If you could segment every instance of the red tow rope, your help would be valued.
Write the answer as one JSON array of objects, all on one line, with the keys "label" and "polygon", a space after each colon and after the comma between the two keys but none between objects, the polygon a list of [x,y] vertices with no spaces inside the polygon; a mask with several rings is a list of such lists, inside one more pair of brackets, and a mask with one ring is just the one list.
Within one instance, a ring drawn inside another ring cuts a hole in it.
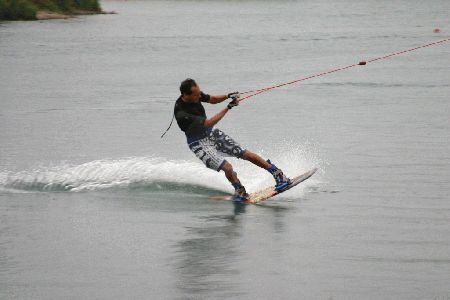
[{"label": "red tow rope", "polygon": [[371,59],[367,61],[362,61],[358,63],[342,67],[337,68],[327,71],[291,81],[272,86],[267,87],[260,89],[246,91],[241,93],[243,95],[250,94],[241,98],[240,98],[239,102],[250,98],[262,93],[264,93],[274,89],[308,80],[314,78],[322,76],[336,72],[352,68],[359,65],[366,65],[366,63],[371,63],[376,61],[386,59],[398,55],[417,50],[423,48],[433,46],[442,43],[450,41],[450,37],[442,40],[427,44],[408,49],[397,52],[377,58]]}]

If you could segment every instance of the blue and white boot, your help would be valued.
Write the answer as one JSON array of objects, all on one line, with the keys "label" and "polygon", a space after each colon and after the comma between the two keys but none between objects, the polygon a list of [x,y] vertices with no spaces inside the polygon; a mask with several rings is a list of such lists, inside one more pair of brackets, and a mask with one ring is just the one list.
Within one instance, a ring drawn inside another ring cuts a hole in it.
[{"label": "blue and white boot", "polygon": [[269,160],[266,161],[270,164],[270,166],[267,170],[271,173],[274,178],[276,182],[275,186],[275,190],[281,190],[287,186],[291,183],[291,180],[287,177],[284,174],[281,169],[279,169]]},{"label": "blue and white boot", "polygon": [[238,183],[234,183],[232,184],[235,189],[235,192],[232,197],[233,202],[242,203],[243,203],[248,200],[249,195],[248,194],[246,191],[245,187],[239,182]]}]

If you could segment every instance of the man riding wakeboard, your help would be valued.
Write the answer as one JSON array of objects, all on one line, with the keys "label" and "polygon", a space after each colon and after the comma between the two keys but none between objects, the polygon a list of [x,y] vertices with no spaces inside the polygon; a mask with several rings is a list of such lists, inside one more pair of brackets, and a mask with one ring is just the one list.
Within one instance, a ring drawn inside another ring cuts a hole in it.
[{"label": "man riding wakeboard", "polygon": [[[235,190],[233,197],[233,201],[240,202],[244,202],[249,198],[245,188],[241,183],[231,164],[224,157],[235,157],[241,159],[247,160],[271,173],[276,181],[275,190],[281,190],[290,183],[290,179],[286,177],[282,171],[278,168],[269,160],[265,160],[258,155],[248,150],[244,149],[229,136],[219,129],[214,127],[226,114],[230,110],[239,104],[239,93],[235,92],[224,95],[213,96],[203,93],[195,80],[188,78],[181,83],[180,88],[181,95],[176,101],[174,109],[174,115],[181,130],[185,132],[188,145],[192,152],[209,168],[219,172],[223,170],[227,178],[233,186]],[[213,104],[220,103],[230,98],[233,100],[225,108],[212,117],[208,119],[205,112],[202,102]]]}]

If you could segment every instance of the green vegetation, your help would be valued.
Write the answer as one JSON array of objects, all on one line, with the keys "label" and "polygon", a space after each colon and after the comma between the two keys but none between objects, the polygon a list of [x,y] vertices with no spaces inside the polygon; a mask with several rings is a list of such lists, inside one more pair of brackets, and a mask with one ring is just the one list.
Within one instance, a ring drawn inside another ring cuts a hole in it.
[{"label": "green vegetation", "polygon": [[36,13],[41,10],[63,14],[80,14],[84,12],[100,13],[101,9],[98,0],[0,0],[0,20],[36,20]]}]

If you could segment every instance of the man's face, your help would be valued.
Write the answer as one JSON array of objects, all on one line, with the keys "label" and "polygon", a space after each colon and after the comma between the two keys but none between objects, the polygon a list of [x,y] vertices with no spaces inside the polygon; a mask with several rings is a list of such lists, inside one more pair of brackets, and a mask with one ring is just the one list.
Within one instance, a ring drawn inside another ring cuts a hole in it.
[{"label": "man's face", "polygon": [[184,100],[188,102],[198,102],[200,98],[200,90],[201,92],[199,85],[198,85],[191,87],[191,92],[193,92],[189,95],[183,95]]}]

